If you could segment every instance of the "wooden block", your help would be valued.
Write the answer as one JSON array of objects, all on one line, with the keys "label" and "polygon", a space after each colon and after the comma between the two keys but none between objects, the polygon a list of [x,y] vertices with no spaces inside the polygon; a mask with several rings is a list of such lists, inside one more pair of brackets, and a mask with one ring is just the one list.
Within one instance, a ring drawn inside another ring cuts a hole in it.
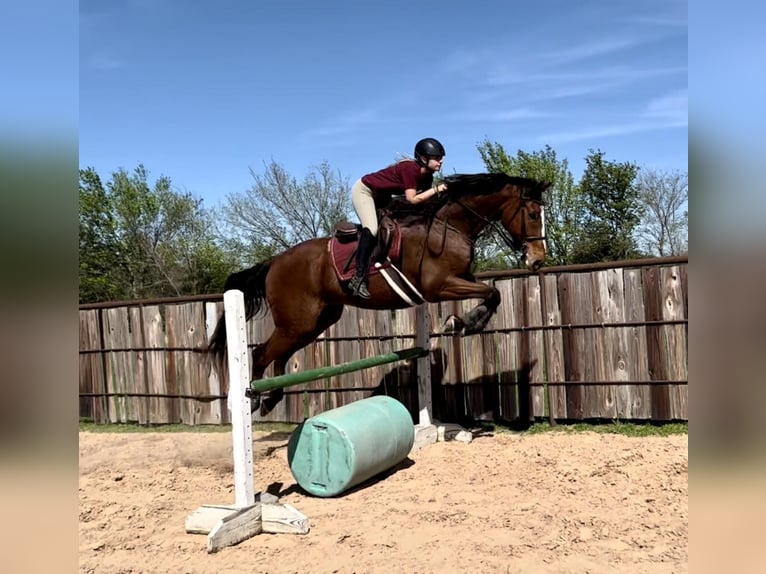
[{"label": "wooden block", "polygon": [[186,532],[192,534],[208,534],[218,523],[222,519],[238,510],[235,505],[202,505],[186,518],[185,525]]},{"label": "wooden block", "polygon": [[417,449],[437,442],[437,427],[432,424],[427,425],[415,425],[415,436],[413,445],[413,449]]},{"label": "wooden block", "polygon": [[208,553],[214,553],[223,548],[235,545],[262,532],[262,512],[260,503],[234,512],[221,519],[209,533],[207,549]]},{"label": "wooden block", "polygon": [[268,533],[276,533],[307,534],[310,530],[308,518],[292,506],[288,504],[269,503],[261,502],[263,532]]},{"label": "wooden block", "polygon": [[464,429],[459,425],[451,423],[446,423],[437,425],[437,440],[442,442],[447,441],[455,441],[467,443],[472,442],[472,433]]}]

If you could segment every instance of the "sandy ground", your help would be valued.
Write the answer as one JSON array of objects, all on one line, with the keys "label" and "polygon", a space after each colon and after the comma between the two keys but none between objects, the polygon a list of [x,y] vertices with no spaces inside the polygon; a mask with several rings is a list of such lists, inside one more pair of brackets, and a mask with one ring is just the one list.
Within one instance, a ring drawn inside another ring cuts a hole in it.
[{"label": "sandy ground", "polygon": [[309,535],[263,534],[212,555],[206,554],[206,537],[184,533],[185,516],[204,503],[233,503],[231,439],[229,434],[116,434],[80,433],[79,524],[80,573],[110,574],[147,573],[484,573],[541,572],[572,573],[654,573],[687,572],[688,504],[688,436],[635,438],[614,435],[553,433],[530,435],[505,433],[477,437],[473,443],[440,443],[411,453],[408,459],[384,479],[374,480],[336,499],[308,497],[294,482],[286,458],[287,434],[255,434],[256,488],[278,491],[282,499],[309,517],[311,529]]}]

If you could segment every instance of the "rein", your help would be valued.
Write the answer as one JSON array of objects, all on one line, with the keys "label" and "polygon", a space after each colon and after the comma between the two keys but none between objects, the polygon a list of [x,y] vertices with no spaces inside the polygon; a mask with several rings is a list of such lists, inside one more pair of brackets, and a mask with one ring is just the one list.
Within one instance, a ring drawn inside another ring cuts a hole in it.
[{"label": "rein", "polygon": [[[526,236],[526,217],[522,221],[522,243],[521,247],[517,246],[512,237],[509,237],[508,233],[505,228],[496,221],[490,220],[477,212],[469,206],[464,203],[458,197],[455,202],[476,217],[483,221],[486,227],[498,233],[505,243],[512,249],[517,251],[524,248],[527,243],[534,241],[543,241],[547,238],[544,236]],[[522,209],[524,201],[536,201],[522,196],[518,206],[512,216],[511,221],[515,219]]]}]

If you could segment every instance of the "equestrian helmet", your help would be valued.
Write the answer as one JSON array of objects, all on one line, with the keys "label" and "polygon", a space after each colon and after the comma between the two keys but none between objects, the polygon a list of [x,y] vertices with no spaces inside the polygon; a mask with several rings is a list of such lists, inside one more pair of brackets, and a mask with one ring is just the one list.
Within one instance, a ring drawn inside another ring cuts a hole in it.
[{"label": "equestrian helmet", "polygon": [[414,151],[415,158],[424,165],[427,164],[428,158],[433,157],[442,157],[446,155],[443,145],[437,140],[433,138],[424,138],[417,142]]}]

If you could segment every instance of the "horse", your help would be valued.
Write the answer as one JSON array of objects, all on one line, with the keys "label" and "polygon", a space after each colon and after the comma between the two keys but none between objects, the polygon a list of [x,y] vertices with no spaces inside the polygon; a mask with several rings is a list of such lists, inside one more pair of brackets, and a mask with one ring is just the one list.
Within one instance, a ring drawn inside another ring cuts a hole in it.
[{"label": "horse", "polygon": [[[423,296],[419,301],[435,302],[472,299],[483,300],[463,317],[449,316],[443,331],[463,336],[478,333],[485,327],[501,303],[500,293],[495,287],[477,281],[471,273],[474,243],[485,228],[494,227],[513,248],[522,251],[526,268],[537,270],[545,260],[545,242],[543,217],[544,193],[551,183],[499,173],[453,174],[446,177],[447,190],[429,201],[414,205],[401,198],[394,198],[380,214],[382,231],[387,218],[398,226],[400,245],[399,269],[415,292]],[[397,309],[413,305],[413,301],[403,299],[373,267],[368,279],[369,300],[352,296],[339,275],[331,249],[331,237],[323,237],[304,241],[263,262],[228,276],[223,290],[238,289],[244,293],[247,321],[269,307],[275,327],[267,340],[252,350],[252,380],[260,379],[270,364],[274,363],[274,375],[284,374],[287,362],[294,353],[312,342],[324,331],[340,319],[345,305],[378,310]],[[226,344],[225,318],[222,314],[207,346],[220,372],[224,367]],[[283,389],[275,389],[254,397],[253,411],[260,406],[261,416],[270,412],[283,397]]]}]

